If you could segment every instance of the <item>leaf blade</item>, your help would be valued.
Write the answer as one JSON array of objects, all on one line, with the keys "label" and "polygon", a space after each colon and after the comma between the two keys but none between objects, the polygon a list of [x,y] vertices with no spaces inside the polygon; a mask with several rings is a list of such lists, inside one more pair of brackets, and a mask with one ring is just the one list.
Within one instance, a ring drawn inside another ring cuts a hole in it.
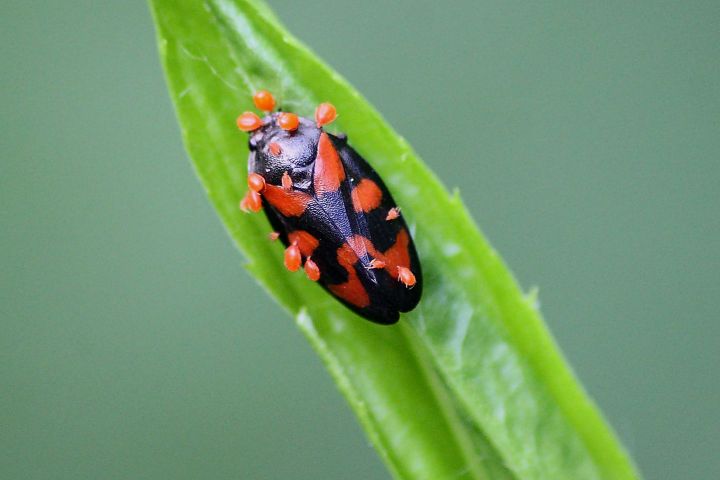
[{"label": "leaf blade", "polygon": [[[462,478],[636,478],[633,466],[568,369],[534,306],[523,295],[506,267],[480,234],[458,196],[450,196],[433,174],[419,161],[408,145],[357,92],[287,33],[261,2],[214,0],[204,4],[155,0],[153,5],[163,61],[188,151],[209,195],[231,236],[252,263],[249,269],[283,306],[298,316],[298,324],[325,361],[387,463],[398,478],[422,478],[428,469],[438,478],[458,475]],[[242,109],[251,109],[250,94],[261,87],[279,92],[280,102],[307,115],[316,103],[330,99],[342,114],[337,123],[350,137],[350,141],[384,177],[413,225],[426,277],[425,297],[417,310],[404,317],[405,325],[393,330],[362,323],[316,287],[282,271],[279,247],[265,242],[267,224],[262,218],[241,216],[235,207],[243,191],[246,147],[231,122]],[[416,427],[417,420],[396,408],[411,391],[421,410],[443,412],[442,421],[398,435],[403,424]],[[387,383],[387,370],[369,360],[393,358],[405,373],[396,373],[397,390]],[[368,380],[360,383],[346,372],[361,372]],[[385,422],[377,422],[387,408],[394,416]]]}]

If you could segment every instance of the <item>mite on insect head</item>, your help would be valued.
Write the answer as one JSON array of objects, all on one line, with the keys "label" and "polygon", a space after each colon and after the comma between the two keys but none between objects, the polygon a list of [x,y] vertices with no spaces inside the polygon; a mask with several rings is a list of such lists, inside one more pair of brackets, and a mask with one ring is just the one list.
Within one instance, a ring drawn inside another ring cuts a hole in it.
[{"label": "mite on insect head", "polygon": [[276,101],[270,92],[261,89],[253,98],[256,107],[265,113],[263,118],[252,112],[245,112],[237,118],[237,128],[249,133],[248,192],[239,204],[246,213],[264,210],[274,231],[269,235],[270,239],[280,239],[286,247],[284,261],[286,268],[294,272],[302,267],[307,277],[316,282],[352,310],[371,321],[391,325],[399,320],[399,313],[412,310],[421,299],[422,279],[420,263],[406,223],[390,193],[378,175],[362,157],[349,145],[346,137],[326,132],[323,127],[333,122],[338,114],[331,103],[322,103],[315,109],[314,120],[293,113],[275,111]]}]

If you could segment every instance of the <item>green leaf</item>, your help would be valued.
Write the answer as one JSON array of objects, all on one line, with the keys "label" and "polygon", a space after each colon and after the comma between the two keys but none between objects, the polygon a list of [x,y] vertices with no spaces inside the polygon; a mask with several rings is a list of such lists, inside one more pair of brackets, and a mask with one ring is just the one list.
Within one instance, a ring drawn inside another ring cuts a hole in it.
[{"label": "green leaf", "polygon": [[[396,478],[539,479],[637,479],[632,463],[572,374],[539,316],[534,295],[524,295],[501,260],[480,233],[456,194],[449,194],[408,145],[354,89],[288,33],[264,4],[254,1],[230,0],[189,1],[151,0],[161,55],[186,146],[199,176],[230,235],[249,261],[248,270],[288,310],[321,356],[379,452]],[[282,246],[266,240],[270,225],[262,215],[244,215],[236,208],[246,189],[247,136],[237,130],[233,122],[240,112],[252,109],[251,94],[262,87],[275,93],[283,107],[309,117],[319,101],[331,101],[341,114],[333,128],[347,133],[351,144],[382,174],[414,231],[425,277],[424,296],[418,308],[392,327],[376,326],[354,315],[301,274],[289,274],[282,266]]]}]

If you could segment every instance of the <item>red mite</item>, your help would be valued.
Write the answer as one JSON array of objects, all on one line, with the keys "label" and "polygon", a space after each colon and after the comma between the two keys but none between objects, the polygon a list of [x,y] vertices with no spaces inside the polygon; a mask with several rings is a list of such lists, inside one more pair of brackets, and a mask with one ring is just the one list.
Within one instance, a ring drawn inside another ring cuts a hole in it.
[{"label": "red mite", "polygon": [[382,324],[392,324],[398,321],[400,312],[410,311],[418,304],[422,291],[422,276],[420,264],[409,230],[390,193],[378,175],[362,157],[348,145],[347,136],[327,133],[323,127],[333,122],[337,115],[335,107],[329,103],[319,104],[312,120],[290,112],[272,112],[277,102],[269,92],[261,90],[254,97],[255,106],[268,114],[263,118],[251,112],[244,112],[237,120],[238,128],[249,133],[248,193],[240,204],[245,211],[264,210],[274,231],[269,238],[279,238],[286,246],[284,261],[286,267],[293,272],[303,267],[307,278],[318,283],[346,306],[367,319]]}]

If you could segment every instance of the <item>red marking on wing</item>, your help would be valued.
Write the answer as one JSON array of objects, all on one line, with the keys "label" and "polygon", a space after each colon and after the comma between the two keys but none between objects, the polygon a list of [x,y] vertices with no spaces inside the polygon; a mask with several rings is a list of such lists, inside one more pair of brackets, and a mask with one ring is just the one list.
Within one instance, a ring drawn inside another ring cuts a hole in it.
[{"label": "red marking on wing", "polygon": [[367,253],[372,255],[375,251],[373,244],[366,238],[360,235],[352,235],[346,239],[347,243],[354,253],[358,258],[363,256]]},{"label": "red marking on wing", "polygon": [[409,268],[410,264],[410,255],[408,247],[410,240],[409,234],[405,228],[403,228],[397,234],[395,243],[390,248],[384,252],[385,260],[387,264],[386,269],[394,278],[398,278],[398,266],[402,267]]},{"label": "red marking on wing", "polygon": [[311,234],[303,230],[297,230],[292,232],[288,233],[288,238],[291,244],[297,244],[303,256],[307,257],[311,256],[314,251],[319,245],[319,240]]},{"label": "red marking on wing", "polygon": [[355,264],[359,259],[357,254],[350,242],[353,238],[349,238],[347,243],[343,244],[337,251],[337,259],[339,264],[344,267],[347,268]]},{"label": "red marking on wing", "polygon": [[408,288],[415,284],[414,274],[409,270],[410,256],[408,248],[410,240],[407,230],[403,228],[397,235],[395,243],[383,253],[378,252],[370,240],[360,235],[352,235],[337,251],[337,262],[348,272],[348,280],[342,284],[328,285],[328,287],[333,294],[360,308],[368,306],[370,302],[368,294],[355,270],[355,264],[359,261],[359,257],[366,253],[373,257],[368,268],[384,268],[392,277],[401,280]]},{"label": "red marking on wing", "polygon": [[325,132],[322,132],[319,139],[317,155],[314,168],[314,187],[316,196],[321,196],[326,193],[335,191],[339,189],[341,183],[345,178],[345,172],[336,150],[328,136]]},{"label": "red marking on wing", "polygon": [[348,242],[337,250],[337,257],[339,264],[348,272],[348,280],[340,284],[328,285],[328,287],[333,294],[343,299],[349,303],[359,308],[367,307],[370,303],[369,295],[359,278],[355,270],[354,266],[359,260],[355,252]]},{"label": "red marking on wing", "polygon": [[355,212],[370,212],[379,206],[382,200],[382,191],[375,182],[369,179],[362,179],[358,185],[351,191],[351,196]]},{"label": "red marking on wing", "polygon": [[407,230],[403,228],[398,233],[394,244],[384,252],[379,252],[370,240],[360,235],[354,235],[347,239],[347,244],[357,257],[361,257],[366,253],[379,262],[384,263],[383,268],[394,278],[398,278],[398,267],[410,268],[410,256],[408,248],[410,240]]},{"label": "red marking on wing", "polygon": [[300,217],[305,211],[312,198],[310,195],[299,191],[287,191],[280,187],[274,185],[266,184],[263,194],[268,203],[276,209],[283,215],[287,217]]}]

